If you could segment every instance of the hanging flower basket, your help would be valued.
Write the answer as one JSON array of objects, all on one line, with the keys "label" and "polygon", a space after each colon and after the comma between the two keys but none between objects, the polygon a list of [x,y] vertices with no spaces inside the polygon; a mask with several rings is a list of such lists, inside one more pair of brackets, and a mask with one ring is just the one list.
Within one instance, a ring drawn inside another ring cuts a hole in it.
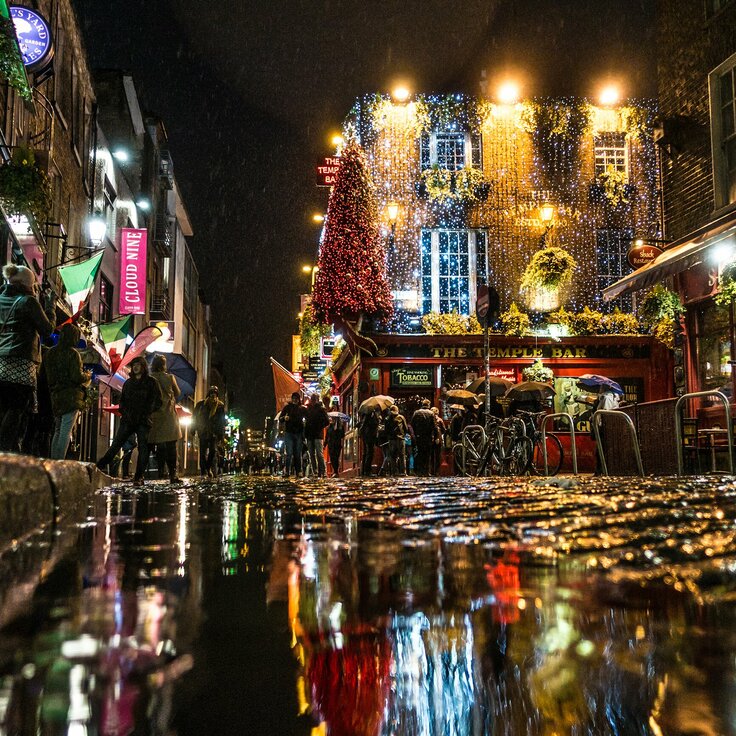
[{"label": "hanging flower basket", "polygon": [[452,171],[435,166],[422,172],[421,181],[416,184],[416,190],[421,199],[425,196],[435,202],[441,204],[452,202],[459,202],[470,204],[486,200],[491,190],[491,184],[480,169],[472,167],[466,167],[457,171]]},{"label": "hanging flower basket", "polygon": [[571,282],[573,273],[577,266],[575,259],[564,249],[557,247],[547,247],[536,252],[525,269],[521,282],[521,288],[525,291],[532,291],[539,288],[551,291],[556,291]]},{"label": "hanging flower basket", "polygon": [[525,381],[533,381],[543,383],[551,383],[554,379],[554,373],[552,369],[543,365],[542,360],[536,360],[532,365],[527,367],[522,370],[522,376]]},{"label": "hanging flower basket", "polygon": [[39,225],[48,221],[52,205],[51,187],[47,175],[36,165],[34,152],[27,147],[19,147],[14,150],[11,160],[0,167],[0,201],[9,216],[31,215]]}]

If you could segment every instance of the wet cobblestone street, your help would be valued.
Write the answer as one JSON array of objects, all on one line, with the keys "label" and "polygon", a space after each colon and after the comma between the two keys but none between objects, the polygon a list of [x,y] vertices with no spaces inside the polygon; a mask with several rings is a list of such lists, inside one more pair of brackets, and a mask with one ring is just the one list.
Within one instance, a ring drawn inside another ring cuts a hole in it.
[{"label": "wet cobblestone street", "polygon": [[98,494],[85,524],[45,530],[2,557],[0,620],[0,734],[316,734],[382,736],[513,734],[735,734],[736,678],[736,481],[721,478],[560,480],[558,485],[526,479],[422,479],[289,482],[280,479],[231,477],[176,487],[154,483],[139,491],[123,485]]}]

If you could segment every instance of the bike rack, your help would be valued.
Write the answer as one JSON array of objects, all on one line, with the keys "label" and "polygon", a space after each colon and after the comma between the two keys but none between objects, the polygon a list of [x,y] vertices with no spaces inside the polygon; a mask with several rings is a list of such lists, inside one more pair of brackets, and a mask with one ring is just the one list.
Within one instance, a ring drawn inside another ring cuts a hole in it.
[{"label": "bike rack", "polygon": [[730,474],[734,475],[733,450],[733,429],[731,419],[731,411],[728,399],[720,390],[709,390],[684,394],[678,399],[675,406],[675,418],[677,441],[677,449],[678,475],[684,475],[684,463],[682,445],[682,417],[680,409],[682,403],[687,400],[695,398],[702,398],[708,396],[713,396],[719,399],[724,406],[726,419],[729,454],[729,460]]},{"label": "bike rack", "polygon": [[569,426],[569,432],[571,439],[571,454],[572,458],[573,474],[578,475],[577,456],[575,434],[574,421],[572,417],[569,413],[553,413],[544,416],[541,423],[541,434],[542,448],[544,460],[545,475],[549,475],[548,466],[548,456],[546,444],[546,428],[548,421],[557,418],[566,420]]},{"label": "bike rack", "polygon": [[[466,471],[466,461],[467,445],[466,440],[468,434],[475,434],[480,436],[482,444],[480,448],[484,448],[487,440],[485,429],[482,425],[469,425],[463,429],[461,433],[462,459],[462,470],[465,475]],[[475,443],[472,444],[475,448]]]},{"label": "bike rack", "polygon": [[603,474],[607,476],[609,475],[604,453],[600,439],[600,421],[603,416],[608,416],[613,415],[619,418],[624,418],[631,432],[637,465],[640,476],[644,477],[644,472],[637,434],[632,420],[630,416],[624,412],[612,410],[596,410],[591,418],[597,449],[601,463]]}]

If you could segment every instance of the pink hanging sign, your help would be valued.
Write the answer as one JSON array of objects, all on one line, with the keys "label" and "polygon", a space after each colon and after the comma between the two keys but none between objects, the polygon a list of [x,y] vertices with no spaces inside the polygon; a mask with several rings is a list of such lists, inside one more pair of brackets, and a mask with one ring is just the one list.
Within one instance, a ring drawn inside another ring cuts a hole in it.
[{"label": "pink hanging sign", "polygon": [[146,306],[147,229],[123,228],[121,232],[121,249],[119,314],[123,315],[128,314],[144,314]]}]

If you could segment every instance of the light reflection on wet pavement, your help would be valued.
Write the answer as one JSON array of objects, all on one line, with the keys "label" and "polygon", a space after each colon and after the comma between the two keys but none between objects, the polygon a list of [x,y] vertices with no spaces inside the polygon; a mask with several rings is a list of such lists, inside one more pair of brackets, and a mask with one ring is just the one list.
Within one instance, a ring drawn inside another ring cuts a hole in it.
[{"label": "light reflection on wet pavement", "polygon": [[388,479],[291,483],[263,478],[230,478],[175,489],[154,483],[140,493],[124,486],[98,495],[87,523],[42,534],[3,558],[0,607],[0,734],[199,734],[329,734],[333,736],[473,736],[483,734],[736,734],[736,481],[714,477],[679,479],[584,479],[558,487],[528,480]]}]

